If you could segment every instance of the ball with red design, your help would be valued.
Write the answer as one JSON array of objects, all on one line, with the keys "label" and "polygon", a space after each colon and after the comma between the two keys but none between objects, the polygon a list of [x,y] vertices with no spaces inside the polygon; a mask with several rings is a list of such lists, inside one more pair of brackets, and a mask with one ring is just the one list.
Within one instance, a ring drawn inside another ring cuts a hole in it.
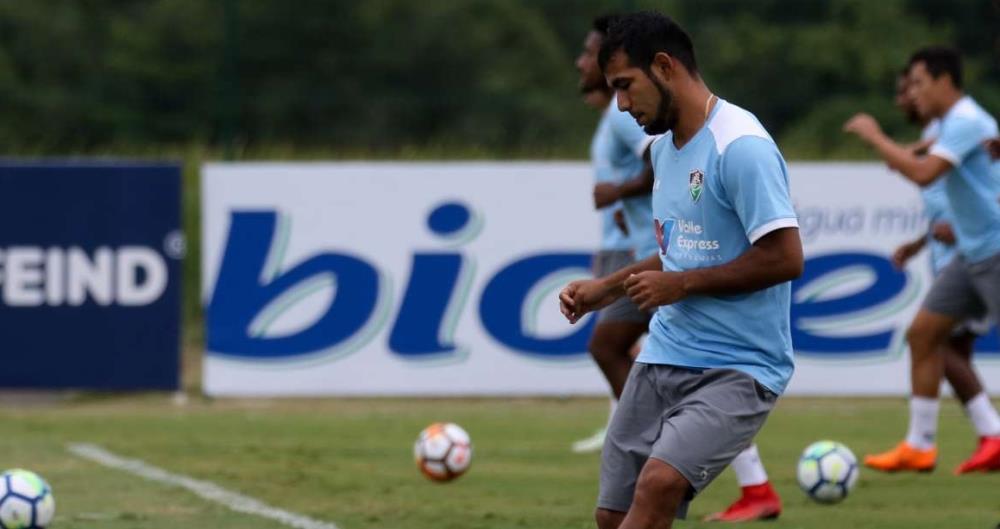
[{"label": "ball with red design", "polygon": [[466,431],[454,423],[435,423],[422,430],[414,446],[414,456],[418,467],[425,476],[434,481],[444,482],[452,480],[460,476],[467,471],[471,462],[472,452],[471,440]]}]

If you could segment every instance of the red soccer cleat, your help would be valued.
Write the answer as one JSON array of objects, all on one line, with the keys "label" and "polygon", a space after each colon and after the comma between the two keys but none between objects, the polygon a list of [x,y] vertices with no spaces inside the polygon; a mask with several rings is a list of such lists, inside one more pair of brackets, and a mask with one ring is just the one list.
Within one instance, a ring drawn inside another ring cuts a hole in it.
[{"label": "red soccer cleat", "polygon": [[981,437],[977,448],[973,454],[955,470],[955,474],[958,475],[973,472],[1000,470],[1000,436],[990,436],[986,437]]},{"label": "red soccer cleat", "polygon": [[742,522],[775,519],[781,514],[781,499],[768,481],[762,484],[743,487],[741,497],[724,511],[707,516],[703,521]]}]

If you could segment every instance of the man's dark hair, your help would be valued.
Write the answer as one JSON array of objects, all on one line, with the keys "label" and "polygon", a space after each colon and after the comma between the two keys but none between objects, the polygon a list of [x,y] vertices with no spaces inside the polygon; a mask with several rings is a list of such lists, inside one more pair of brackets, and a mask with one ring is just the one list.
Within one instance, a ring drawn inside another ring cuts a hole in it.
[{"label": "man's dark hair", "polygon": [[933,46],[920,49],[911,56],[908,66],[912,68],[915,64],[922,62],[933,79],[937,79],[945,74],[949,75],[955,88],[961,89],[963,84],[962,73],[962,62],[960,54],[953,48],[942,46]]},{"label": "man's dark hair", "polygon": [[592,21],[592,30],[598,33],[603,37],[607,37],[610,26],[614,24],[616,18],[620,15],[612,13],[599,16]]},{"label": "man's dark hair", "polygon": [[612,21],[598,57],[600,66],[603,70],[615,52],[621,49],[629,59],[630,64],[648,72],[657,53],[664,52],[682,64],[692,75],[698,73],[693,44],[689,35],[673,19],[656,12],[644,11],[618,16]]}]

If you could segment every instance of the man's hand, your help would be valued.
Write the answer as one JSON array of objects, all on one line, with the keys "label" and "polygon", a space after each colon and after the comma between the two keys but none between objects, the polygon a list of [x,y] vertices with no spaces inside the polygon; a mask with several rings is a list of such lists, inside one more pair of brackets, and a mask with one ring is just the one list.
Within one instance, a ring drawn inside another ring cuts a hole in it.
[{"label": "man's hand", "polygon": [[950,224],[946,222],[938,222],[931,227],[931,234],[934,239],[947,245],[954,245],[956,242],[956,237]]},{"label": "man's hand", "polygon": [[856,134],[860,138],[870,144],[874,138],[882,134],[881,128],[876,120],[870,115],[866,113],[859,113],[847,121],[842,129],[846,132]]},{"label": "man's hand", "polygon": [[604,182],[595,185],[593,193],[595,208],[600,209],[611,205],[621,199],[620,192],[618,185],[608,182]]},{"label": "man's hand", "polygon": [[985,145],[992,159],[996,160],[1000,159],[1000,137],[986,140]]},{"label": "man's hand", "polygon": [[605,284],[602,279],[591,279],[571,282],[560,293],[560,310],[571,324],[576,324],[585,314],[607,306],[614,302],[619,296],[614,293],[614,289]]},{"label": "man's hand", "polygon": [[629,235],[629,231],[627,223],[624,214],[623,210],[619,209],[614,212],[613,218],[616,225],[623,234],[627,236]]},{"label": "man's hand", "polygon": [[682,274],[678,272],[646,271],[629,276],[624,283],[627,294],[635,304],[644,311],[650,311],[660,306],[672,304],[685,298],[686,294],[681,279]]},{"label": "man's hand", "polygon": [[923,246],[918,240],[914,242],[906,243],[897,248],[893,254],[891,259],[892,263],[897,270],[902,270],[908,261],[913,257],[919,253]]}]

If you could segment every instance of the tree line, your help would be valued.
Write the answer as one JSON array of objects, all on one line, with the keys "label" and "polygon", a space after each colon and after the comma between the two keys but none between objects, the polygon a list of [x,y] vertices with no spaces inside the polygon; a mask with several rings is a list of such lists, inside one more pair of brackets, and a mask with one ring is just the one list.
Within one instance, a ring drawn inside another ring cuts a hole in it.
[{"label": "tree line", "polygon": [[237,155],[266,151],[357,157],[584,157],[597,116],[579,101],[573,62],[592,18],[600,13],[650,8],[669,13],[692,33],[704,77],[717,94],[756,113],[792,158],[856,157],[866,151],[839,131],[844,120],[858,110],[870,111],[895,135],[916,135],[891,105],[895,77],[913,49],[932,43],[956,45],[966,57],[967,89],[989,110],[1000,113],[1000,4],[990,0],[491,0],[76,0],[0,0],[0,94],[5,112],[0,120],[0,145],[6,155],[148,150],[166,146],[238,146]]}]

